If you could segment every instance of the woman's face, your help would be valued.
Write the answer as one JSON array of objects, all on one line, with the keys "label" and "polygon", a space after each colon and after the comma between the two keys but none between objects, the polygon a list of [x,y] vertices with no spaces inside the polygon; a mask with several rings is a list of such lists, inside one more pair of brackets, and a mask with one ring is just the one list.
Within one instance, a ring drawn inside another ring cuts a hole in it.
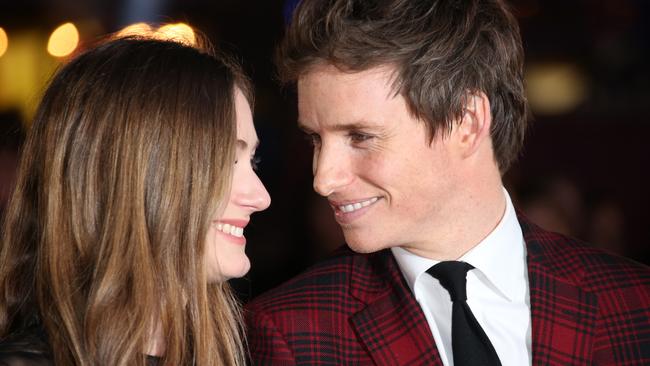
[{"label": "woman's face", "polygon": [[250,262],[245,253],[245,228],[254,212],[261,211],[269,207],[271,198],[254,170],[254,157],[258,139],[254,126],[250,106],[240,89],[236,87],[235,96],[235,104],[237,127],[236,159],[233,176],[232,187],[227,205],[222,214],[213,218],[208,231],[206,247],[206,268],[209,281],[221,281],[246,275],[250,267]]}]

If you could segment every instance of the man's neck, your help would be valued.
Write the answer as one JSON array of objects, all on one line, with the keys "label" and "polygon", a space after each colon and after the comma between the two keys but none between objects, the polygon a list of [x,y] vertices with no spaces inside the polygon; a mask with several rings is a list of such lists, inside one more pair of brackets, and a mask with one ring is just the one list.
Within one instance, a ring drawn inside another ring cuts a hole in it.
[{"label": "man's neck", "polygon": [[404,248],[419,256],[437,260],[456,260],[480,243],[484,239],[495,229],[503,217],[506,209],[506,199],[500,179],[492,184],[476,185],[474,190],[467,190],[456,201],[454,206],[448,210],[454,214],[447,214],[443,224],[436,228],[434,234],[430,236],[430,241],[424,245],[405,246]]}]

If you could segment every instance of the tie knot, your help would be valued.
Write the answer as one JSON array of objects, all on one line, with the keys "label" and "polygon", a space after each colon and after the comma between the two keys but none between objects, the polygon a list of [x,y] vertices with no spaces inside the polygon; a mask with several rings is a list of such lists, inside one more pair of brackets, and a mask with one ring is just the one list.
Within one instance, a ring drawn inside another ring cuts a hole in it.
[{"label": "tie knot", "polygon": [[466,273],[475,267],[465,262],[455,261],[443,261],[433,266],[426,271],[428,273],[439,280],[441,285],[449,292],[452,302],[459,301],[466,301]]}]

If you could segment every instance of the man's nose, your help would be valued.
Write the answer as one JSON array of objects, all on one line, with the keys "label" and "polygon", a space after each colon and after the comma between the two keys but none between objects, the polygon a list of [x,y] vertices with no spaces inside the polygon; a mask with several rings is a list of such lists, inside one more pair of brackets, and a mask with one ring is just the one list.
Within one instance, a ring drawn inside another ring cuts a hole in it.
[{"label": "man's nose", "polygon": [[314,178],[313,186],[315,191],[319,194],[326,197],[346,186],[352,181],[353,175],[350,169],[349,161],[345,153],[335,146],[332,147],[323,145],[318,152],[314,152],[313,166]]}]

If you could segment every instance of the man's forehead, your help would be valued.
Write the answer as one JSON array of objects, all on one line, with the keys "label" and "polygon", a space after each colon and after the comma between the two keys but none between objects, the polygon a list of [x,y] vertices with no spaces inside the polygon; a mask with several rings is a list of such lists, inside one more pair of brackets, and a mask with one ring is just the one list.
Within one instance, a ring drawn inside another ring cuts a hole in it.
[{"label": "man's forehead", "polygon": [[298,81],[298,126],[305,131],[310,132],[325,130],[332,131],[346,131],[371,129],[375,130],[384,128],[387,119],[399,117],[405,101],[395,89],[393,84],[394,68],[386,65],[375,67],[361,71],[344,70],[331,64],[322,64],[313,67],[301,75]]},{"label": "man's forehead", "polygon": [[[386,74],[390,71],[385,68],[375,68],[353,73],[341,71],[329,65],[302,75],[298,81],[297,93],[299,118],[308,117],[303,114],[320,113],[326,113],[330,115],[343,115],[346,124],[364,122],[367,116],[378,113],[387,102],[392,104],[401,96],[392,79],[392,74]],[[303,124],[307,124],[306,119]]]},{"label": "man's forehead", "polygon": [[348,67],[327,62],[321,62],[313,64],[301,72],[297,79],[297,83],[298,91],[300,91],[300,86],[319,78],[332,81],[333,77],[337,82],[352,83],[367,80],[377,80],[382,82],[392,90],[394,95],[394,90],[395,82],[399,75],[397,68],[391,64],[382,64],[373,66],[363,69],[353,69]]}]

